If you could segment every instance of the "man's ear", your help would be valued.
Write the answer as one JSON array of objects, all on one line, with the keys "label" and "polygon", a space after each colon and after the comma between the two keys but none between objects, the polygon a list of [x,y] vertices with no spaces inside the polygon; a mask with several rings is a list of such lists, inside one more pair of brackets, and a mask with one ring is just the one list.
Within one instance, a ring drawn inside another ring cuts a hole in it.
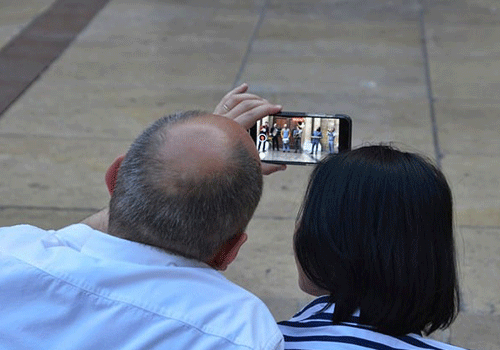
[{"label": "man's ear", "polygon": [[117,174],[121,164],[125,156],[126,155],[121,155],[115,159],[111,165],[108,169],[105,175],[105,181],[110,194],[111,196],[113,192],[116,184]]},{"label": "man's ear", "polygon": [[223,271],[227,269],[228,265],[235,259],[241,247],[246,241],[248,237],[246,233],[244,232],[230,239],[225,243],[222,246],[218,251],[207,263],[209,265],[215,269]]}]

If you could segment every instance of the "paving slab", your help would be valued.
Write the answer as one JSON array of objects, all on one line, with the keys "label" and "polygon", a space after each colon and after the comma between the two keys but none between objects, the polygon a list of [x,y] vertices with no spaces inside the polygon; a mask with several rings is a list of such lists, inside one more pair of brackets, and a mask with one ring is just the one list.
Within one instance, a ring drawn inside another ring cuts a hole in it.
[{"label": "paving slab", "polygon": [[497,350],[500,343],[500,335],[498,331],[500,328],[500,318],[497,316],[480,316],[461,312],[458,316],[453,324],[447,329],[443,331],[437,331],[430,336],[432,338],[444,342],[470,349],[493,350]]},{"label": "paving slab", "polygon": [[292,241],[296,217],[304,196],[309,177],[313,166],[289,166],[287,171],[279,172],[264,177],[263,195],[254,216],[247,229],[249,239],[243,246],[237,258],[225,273],[226,277],[256,294],[266,303],[277,320],[284,320],[289,318],[308,302],[312,298],[300,290],[298,286],[298,279],[293,252]]},{"label": "paving slab", "polygon": [[418,38],[418,25],[415,21],[393,22],[380,23],[376,22],[340,21],[333,21],[327,18],[304,21],[291,21],[288,15],[279,18],[271,12],[266,14],[266,20],[260,28],[257,39],[252,46],[252,55],[263,55],[267,54],[290,57],[332,57],[366,63],[370,62],[402,64],[422,64],[421,44]]},{"label": "paving slab", "polygon": [[102,45],[101,41],[122,43],[126,41],[130,42],[137,38],[147,39],[160,34],[158,44],[167,42],[171,36],[183,35],[188,45],[195,44],[197,38],[204,37],[220,40],[224,38],[221,34],[227,35],[227,39],[244,42],[251,33],[246,28],[245,21],[249,18],[257,19],[262,9],[263,1],[259,0],[231,1],[217,0],[211,1],[209,5],[201,1],[177,1],[143,0],[138,7],[137,2],[126,0],[114,0],[108,5],[108,9],[100,13],[96,21],[82,33],[81,41],[92,40],[97,46]]},{"label": "paving slab", "polygon": [[[500,33],[500,24],[493,26],[486,26],[438,24],[429,24],[426,31],[433,89],[435,97],[439,100],[447,98],[464,99],[485,99],[498,100],[496,92],[500,88],[499,81],[499,46],[497,38]],[[469,12],[464,12],[464,18],[468,18]]]},{"label": "paving slab", "polygon": [[[433,24],[431,23],[426,25],[426,36],[428,47],[428,52],[431,59],[451,59],[455,61],[464,61],[472,59],[481,60],[485,61],[498,59],[500,55],[500,45],[497,40],[500,30],[500,23],[497,25],[488,25],[476,26],[461,24]],[[464,13],[464,17],[468,17],[468,13]]]},{"label": "paving slab", "polygon": [[[295,165],[290,165],[286,171],[281,171],[264,177],[263,195],[254,215],[257,218],[267,218],[271,219],[275,218],[279,220],[295,220],[299,208],[303,199],[309,178],[310,174],[313,170],[313,166]],[[283,228],[287,232],[293,232],[293,226],[291,230]]]},{"label": "paving slab", "polygon": [[[71,77],[77,80],[84,80],[96,83],[107,81],[125,84],[134,84],[138,82],[146,82],[150,84],[164,85],[168,82],[169,86],[175,87],[220,86],[230,86],[238,70],[240,61],[246,47],[240,45],[239,49],[233,50],[234,54],[228,51],[224,53],[213,53],[205,51],[201,51],[185,56],[167,52],[161,47],[149,48],[150,54],[135,58],[123,55],[121,48],[110,48],[106,50],[100,49],[92,50],[96,55],[95,59],[85,58],[85,54],[89,54],[88,49],[75,47],[69,51],[67,56],[62,57],[59,64],[54,65],[49,73],[58,77],[63,76]],[[211,45],[210,41],[205,45]]]},{"label": "paving slab", "polygon": [[434,89],[436,98],[447,98],[466,99],[470,98],[495,100],[497,97],[497,92],[500,88],[500,61],[492,60],[485,61],[481,60],[454,61],[453,59],[448,59],[446,63],[435,59],[430,64]]},{"label": "paving slab", "polygon": [[0,134],[21,134],[53,136],[99,138],[132,140],[150,123],[163,116],[177,111],[194,109],[211,111],[226,91],[222,89],[205,89],[173,88],[166,84],[156,85],[145,83],[122,84],[111,81],[91,82],[83,80],[72,82],[71,89],[61,89],[61,85],[67,84],[68,79],[46,76],[43,80],[37,83],[23,97],[23,103],[15,104],[0,120]]},{"label": "paving slab", "polygon": [[460,226],[457,235],[457,248],[460,265],[462,305],[461,311],[468,314],[496,316],[500,317],[500,226],[496,227],[472,226]]},{"label": "paving slab", "polygon": [[410,97],[421,98],[426,96],[425,82],[422,73],[422,66],[389,64],[371,64],[357,63],[350,60],[332,57],[290,57],[285,59],[287,63],[283,64],[285,57],[259,55],[253,58],[249,62],[242,79],[250,84],[258,84],[271,91],[300,92],[304,93],[311,92],[317,93],[327,91],[354,95],[358,94],[367,97],[406,98]]},{"label": "paving slab", "polygon": [[500,105],[499,101],[478,99],[444,99],[439,100],[435,103],[436,117],[442,151],[446,154],[460,154],[468,157],[472,157],[476,155],[496,157],[500,156],[500,120],[498,117],[500,114]]},{"label": "paving slab", "polygon": [[496,316],[481,316],[461,313],[457,318],[457,319],[450,328],[450,342],[453,344],[465,346],[470,349],[492,350],[496,350],[499,348],[500,340],[500,334],[498,331],[500,328],[500,317]]},{"label": "paving slab", "polygon": [[64,0],[58,0],[39,16],[32,20],[17,36],[2,47],[0,51],[0,104],[0,115],[4,112],[47,68],[71,43],[78,34],[92,19],[98,11],[107,4],[109,0],[88,0],[84,1]]},{"label": "paving slab", "polygon": [[247,229],[249,238],[241,250],[238,258],[225,273],[227,277],[260,296],[281,296],[289,298],[305,296],[297,287],[297,276],[292,247],[292,239],[295,220],[287,219],[261,218],[255,217]]},{"label": "paving slab", "polygon": [[454,199],[455,221],[460,225],[483,226],[500,226],[500,193],[497,188],[500,188],[499,178],[500,170],[500,164],[495,157],[480,155],[471,156],[459,155],[448,155],[442,161],[443,167],[443,171],[450,184]]},{"label": "paving slab", "polygon": [[[351,21],[322,16],[315,6],[332,7],[332,11],[346,12],[345,3],[332,1],[312,4],[298,1],[276,3],[272,2],[254,43],[242,79],[270,94],[278,95],[278,100],[287,107],[288,100],[282,100],[279,95],[284,94],[322,94],[333,97],[325,100],[327,107],[342,110],[344,99],[360,104],[362,99],[368,99],[372,101],[377,98],[389,100],[402,99],[426,99],[426,92],[421,53],[418,21],[401,18],[384,23],[367,21]],[[307,12],[308,21],[294,20],[295,12],[286,6],[300,6],[312,5]],[[292,106],[299,104],[309,106],[300,98],[298,102],[290,101]],[[288,10],[283,13],[275,12],[282,6]]]},{"label": "paving slab", "polygon": [[26,136],[0,137],[0,165],[3,174],[9,174],[0,180],[0,206],[25,206],[67,208],[90,208],[100,209],[107,205],[109,198],[104,182],[104,175],[107,168],[118,154],[128,148],[129,142],[123,142],[92,139],[56,138]]},{"label": "paving slab", "polygon": [[58,229],[81,221],[85,218],[95,213],[95,210],[91,208],[76,208],[62,209],[54,207],[44,207],[36,208],[24,206],[18,207],[0,206],[0,227],[14,226],[20,224],[28,224],[45,229]]},{"label": "paving slab", "polygon": [[326,19],[334,21],[341,21],[345,20],[363,22],[361,21],[379,22],[383,22],[405,20],[412,20],[417,21],[421,7],[418,0],[397,0],[393,1],[377,0],[356,0],[350,1],[328,0],[321,0],[312,2],[304,0],[272,0],[269,5],[268,12],[270,16],[280,17],[285,16],[303,21],[314,19]]},{"label": "paving slab", "polygon": [[[193,109],[212,109],[230,87],[246,49],[248,40],[257,19],[255,12],[258,2],[248,1],[226,8],[223,2],[217,3],[207,13],[207,8],[194,3],[183,5],[151,1],[138,8],[133,2],[115,1],[108,5],[81,34],[73,45],[53,64],[40,81],[34,84],[18,103],[5,113],[1,122],[2,132],[73,136],[115,137],[120,138],[135,137],[145,125],[162,116],[178,110]],[[212,35],[218,30],[219,37]],[[39,122],[33,123],[34,117]]]},{"label": "paving slab", "polygon": [[425,19],[426,23],[435,24],[445,24],[449,25],[460,24],[471,26],[484,27],[500,24],[500,7],[497,0],[433,0],[431,1],[425,1]]},{"label": "paving slab", "polygon": [[294,218],[272,216],[268,214],[262,214],[262,209],[260,209],[248,227],[249,239],[241,249],[237,258],[224,274],[229,279],[255,294],[264,301],[271,311],[277,321],[289,319],[313,298],[300,290],[298,286],[298,276],[293,255],[292,240],[295,223]]},{"label": "paving slab", "polygon": [[314,299],[314,298],[304,293],[303,297],[289,298],[277,296],[261,296],[260,298],[268,307],[277,322],[288,320],[310,302]]}]

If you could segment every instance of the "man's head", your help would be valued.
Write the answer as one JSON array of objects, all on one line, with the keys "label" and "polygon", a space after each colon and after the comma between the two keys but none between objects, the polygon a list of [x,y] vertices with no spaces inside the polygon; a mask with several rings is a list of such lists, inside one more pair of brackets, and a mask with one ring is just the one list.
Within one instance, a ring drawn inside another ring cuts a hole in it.
[{"label": "man's head", "polygon": [[[184,112],[162,118],[151,125],[134,141],[120,166],[115,187],[110,204],[109,234],[158,247],[173,253],[211,263],[218,253],[227,254],[223,247],[239,242],[240,246],[246,238],[244,230],[253,214],[262,194],[262,176],[259,158],[254,145],[246,131],[231,119],[199,112]],[[222,269],[226,266],[215,266]]]}]

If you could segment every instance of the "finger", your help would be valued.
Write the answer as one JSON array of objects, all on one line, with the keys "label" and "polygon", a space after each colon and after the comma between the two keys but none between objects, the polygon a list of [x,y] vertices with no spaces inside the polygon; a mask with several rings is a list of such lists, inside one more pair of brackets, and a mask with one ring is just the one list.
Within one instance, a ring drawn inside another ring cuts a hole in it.
[{"label": "finger", "polygon": [[240,98],[234,96],[229,100],[227,104],[224,104],[223,108],[226,109],[225,113],[221,115],[228,118],[233,119],[261,105],[269,104],[269,102],[255,95],[249,94],[245,94]]},{"label": "finger", "polygon": [[225,104],[228,108],[228,112],[233,109],[238,105],[243,102],[249,100],[259,100],[264,102],[268,102],[268,101],[257,95],[249,93],[239,93],[241,94],[237,94],[231,95],[229,99],[227,100]]},{"label": "finger", "polygon": [[[259,102],[251,101],[246,101],[240,104],[246,104],[240,108],[244,111],[240,113],[235,112],[236,117],[229,117],[241,125],[246,129],[250,129],[256,122],[266,116],[278,113],[283,107],[279,105],[275,105],[268,103]],[[232,110],[228,115],[232,113]],[[238,108],[236,106],[235,110]]]},{"label": "finger", "polygon": [[243,93],[247,91],[248,89],[248,85],[245,83],[244,83],[230,91],[222,98],[221,102],[225,103],[229,99],[234,95]]},{"label": "finger", "polygon": [[244,83],[230,91],[224,96],[216,107],[214,111],[214,114],[219,114],[219,115],[223,114],[227,112],[227,110],[223,107],[231,97],[232,95],[239,94],[246,92],[248,89],[248,84]]},{"label": "finger", "polygon": [[[236,115],[234,112],[230,115],[227,114],[233,110],[233,109],[241,103],[247,101],[253,100],[265,102],[269,102],[257,95],[248,93],[241,93],[237,94],[232,94],[226,102],[222,104],[222,107],[218,106],[214,112],[216,114],[232,118]],[[241,109],[239,109],[238,112],[241,112]]]},{"label": "finger", "polygon": [[262,163],[262,174],[265,175],[269,175],[278,171],[283,171],[287,169],[287,166],[284,164],[276,164],[266,163]]},{"label": "finger", "polygon": [[260,106],[262,106],[268,104],[268,103],[262,100],[254,99],[250,99],[252,100],[246,100],[241,102],[237,105],[231,110],[226,113],[225,116],[231,119],[235,119],[240,116]]}]

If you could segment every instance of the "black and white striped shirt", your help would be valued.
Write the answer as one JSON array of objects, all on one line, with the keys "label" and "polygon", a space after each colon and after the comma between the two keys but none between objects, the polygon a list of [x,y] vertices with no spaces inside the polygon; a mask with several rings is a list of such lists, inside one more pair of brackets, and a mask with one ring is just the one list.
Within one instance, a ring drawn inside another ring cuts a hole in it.
[{"label": "black and white striped shirt", "polygon": [[328,302],[328,296],[323,296],[314,300],[306,306],[290,320],[281,322],[278,325],[284,336],[285,342],[285,349],[292,350],[368,350],[464,350],[461,348],[430,339],[414,334],[396,337],[379,333],[366,326],[360,325],[357,313],[347,322],[335,325],[331,323],[334,305],[324,310]]}]

